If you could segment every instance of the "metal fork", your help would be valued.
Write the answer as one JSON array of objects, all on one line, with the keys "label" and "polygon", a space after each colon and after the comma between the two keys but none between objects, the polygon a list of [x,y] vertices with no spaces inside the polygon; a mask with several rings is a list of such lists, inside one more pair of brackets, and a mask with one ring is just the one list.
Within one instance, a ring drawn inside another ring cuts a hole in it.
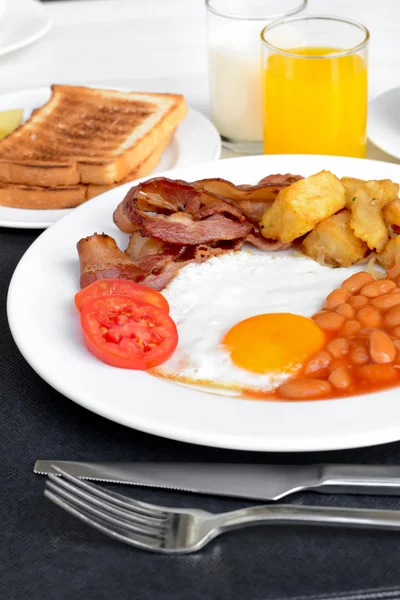
[{"label": "metal fork", "polygon": [[231,530],[253,525],[286,523],[299,524],[331,525],[400,530],[400,511],[285,505],[267,505],[248,508],[225,513],[215,514],[196,509],[176,509],[145,503],[111,491],[106,491],[99,486],[79,479],[53,466],[58,475],[49,474],[44,494],[51,501],[92,527],[117,540],[145,550],[167,553],[190,553],[200,549],[217,536]]}]

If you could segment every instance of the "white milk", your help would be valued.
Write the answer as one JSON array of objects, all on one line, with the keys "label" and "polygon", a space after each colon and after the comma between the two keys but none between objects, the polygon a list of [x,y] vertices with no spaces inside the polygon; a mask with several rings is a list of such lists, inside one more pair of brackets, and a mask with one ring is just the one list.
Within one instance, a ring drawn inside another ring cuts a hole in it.
[{"label": "white milk", "polygon": [[221,135],[234,140],[258,142],[262,140],[262,108],[261,65],[260,52],[243,52],[232,50],[228,48],[214,46],[209,48],[209,72],[211,112],[211,116],[214,123]]},{"label": "white milk", "polygon": [[6,1],[8,0],[0,0],[0,21],[4,15],[6,11]]},{"label": "white milk", "polygon": [[262,20],[257,21],[224,22],[220,20],[209,28],[209,66],[210,104],[212,120],[222,136],[239,141],[260,142],[262,138],[262,98],[261,75],[261,50],[260,33],[264,24]]},{"label": "white milk", "polygon": [[[241,142],[260,143],[263,139],[261,44],[261,33],[264,27],[279,14],[293,14],[302,10],[306,3],[299,0],[214,0],[208,4],[213,7],[208,13],[208,40],[210,103],[212,120],[222,136],[240,144]],[[218,8],[223,12],[218,15]]]}]

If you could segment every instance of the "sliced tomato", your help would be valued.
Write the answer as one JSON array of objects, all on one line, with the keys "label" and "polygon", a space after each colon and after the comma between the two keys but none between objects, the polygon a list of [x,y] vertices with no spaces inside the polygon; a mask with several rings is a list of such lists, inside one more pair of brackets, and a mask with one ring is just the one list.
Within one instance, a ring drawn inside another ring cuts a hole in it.
[{"label": "sliced tomato", "polygon": [[176,326],[173,320],[161,309],[151,304],[137,303],[135,299],[126,296],[110,295],[87,300],[81,312],[81,323],[83,331],[85,344],[91,353],[104,362],[115,367],[143,370],[156,366],[164,362],[171,356],[177,345],[178,337]]},{"label": "sliced tomato", "polygon": [[142,302],[152,304],[158,307],[169,315],[169,304],[162,294],[152,288],[127,280],[106,278],[94,282],[81,290],[75,294],[75,304],[80,312],[87,302],[92,299],[101,296],[114,295],[127,296]]}]

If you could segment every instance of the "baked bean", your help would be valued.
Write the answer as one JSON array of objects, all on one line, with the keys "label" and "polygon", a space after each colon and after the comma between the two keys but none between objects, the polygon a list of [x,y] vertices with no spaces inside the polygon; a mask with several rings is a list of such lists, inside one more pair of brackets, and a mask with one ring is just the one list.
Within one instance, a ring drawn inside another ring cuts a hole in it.
[{"label": "baked bean", "polygon": [[295,379],[282,384],[277,390],[286,398],[304,400],[313,399],[326,396],[332,392],[332,386],[328,381],[319,379]]},{"label": "baked bean", "polygon": [[400,325],[399,327],[395,327],[391,332],[392,336],[395,338],[400,338]]},{"label": "baked bean", "polygon": [[334,309],[341,304],[346,303],[350,295],[347,289],[343,288],[339,288],[334,290],[328,295],[324,304],[324,307],[328,309]]},{"label": "baked bean", "polygon": [[394,381],[397,377],[398,372],[396,368],[389,364],[369,364],[357,368],[357,376],[362,380],[367,382],[382,383],[386,383],[392,381]]},{"label": "baked bean", "polygon": [[351,377],[349,372],[346,367],[336,367],[331,373],[328,380],[336,389],[343,390],[348,390],[352,383]]},{"label": "baked bean", "polygon": [[378,297],[371,300],[372,305],[380,310],[388,310],[395,306],[400,305],[400,294],[396,293],[390,293]]},{"label": "baked bean", "polygon": [[392,340],[394,345],[396,349],[396,357],[393,364],[398,365],[400,366],[400,340]]},{"label": "baked bean", "polygon": [[335,358],[339,358],[344,355],[348,353],[349,347],[349,343],[347,339],[343,338],[337,338],[329,342],[326,346],[326,350]]},{"label": "baked bean", "polygon": [[355,335],[359,332],[361,328],[361,324],[358,321],[354,320],[350,320],[346,322],[345,322],[341,329],[340,330],[340,335],[347,338]]},{"label": "baked bean", "polygon": [[367,272],[360,272],[354,274],[347,279],[342,283],[342,287],[348,290],[352,294],[357,293],[362,287],[371,282],[375,281],[371,274]]},{"label": "baked bean", "polygon": [[369,345],[370,355],[373,362],[379,364],[386,363],[390,363],[394,361],[396,357],[396,350],[395,346],[390,338],[382,331],[378,330],[374,330],[370,335],[369,341]]},{"label": "baked bean", "polygon": [[391,309],[385,314],[384,321],[385,325],[391,328],[392,328],[400,326],[400,306],[396,306]]},{"label": "baked bean", "polygon": [[346,303],[341,303],[343,304],[339,304],[336,308],[336,312],[341,315],[345,317],[345,319],[353,319],[355,315],[355,309],[348,304]]},{"label": "baked bean", "polygon": [[382,317],[380,311],[374,307],[370,306],[366,306],[358,311],[356,318],[361,324],[362,326],[367,327],[379,328],[382,323]]},{"label": "baked bean", "polygon": [[398,262],[394,264],[393,267],[388,270],[387,270],[386,274],[389,279],[393,280],[397,279],[400,275],[400,262]]},{"label": "baked bean", "polygon": [[356,365],[366,365],[369,361],[369,354],[365,345],[360,342],[357,342],[350,347],[349,354],[349,358],[350,362]]},{"label": "baked bean", "polygon": [[390,292],[396,288],[396,282],[386,279],[384,280],[378,280],[373,282],[366,285],[361,288],[361,294],[369,298],[375,298],[382,295]]},{"label": "baked bean", "polygon": [[316,354],[307,364],[304,371],[304,375],[314,375],[314,377],[325,377],[328,373],[327,369],[332,361],[332,357],[329,353],[325,351],[321,351]]},{"label": "baked bean", "polygon": [[368,305],[368,300],[365,296],[359,295],[357,295],[350,298],[349,297],[348,303],[350,306],[356,310],[358,310]]},{"label": "baked bean", "polygon": [[336,313],[332,312],[328,312],[320,316],[316,321],[316,322],[320,328],[326,330],[331,331],[335,331],[341,328],[345,321],[345,317]]},{"label": "baked bean", "polygon": [[397,351],[400,351],[400,340],[392,340],[393,343]]},{"label": "baked bean", "polygon": [[369,328],[364,328],[359,331],[357,335],[357,337],[361,337],[369,339],[370,336],[372,332],[378,330],[375,328],[367,327]]}]

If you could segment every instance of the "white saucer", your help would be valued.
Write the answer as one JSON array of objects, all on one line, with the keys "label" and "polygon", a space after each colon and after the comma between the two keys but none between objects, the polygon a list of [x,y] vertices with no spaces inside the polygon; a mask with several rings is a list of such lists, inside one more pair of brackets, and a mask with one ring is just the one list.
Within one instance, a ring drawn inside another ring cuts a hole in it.
[{"label": "white saucer", "polygon": [[377,147],[400,160],[400,86],[387,91],[375,98],[369,105],[368,130],[368,137]]},{"label": "white saucer", "polygon": [[19,49],[32,43],[40,38],[48,32],[52,23],[43,6],[38,0],[8,0],[5,12],[0,21],[0,56],[4,55]]},{"label": "white saucer", "polygon": [[[153,174],[173,168],[190,166],[194,164],[220,159],[221,145],[220,137],[215,127],[204,115],[189,106],[187,117],[180,123]],[[73,209],[51,210],[38,210],[15,208],[0,206],[0,227],[32,229],[42,229],[48,227],[69,213]],[[0,95],[0,111],[16,108],[24,108],[24,120],[28,119],[33,109],[42,106],[50,97],[51,93],[50,86]],[[90,84],[89,87],[110,88],[110,85]],[[131,91],[117,86],[112,88],[122,91]]]}]

